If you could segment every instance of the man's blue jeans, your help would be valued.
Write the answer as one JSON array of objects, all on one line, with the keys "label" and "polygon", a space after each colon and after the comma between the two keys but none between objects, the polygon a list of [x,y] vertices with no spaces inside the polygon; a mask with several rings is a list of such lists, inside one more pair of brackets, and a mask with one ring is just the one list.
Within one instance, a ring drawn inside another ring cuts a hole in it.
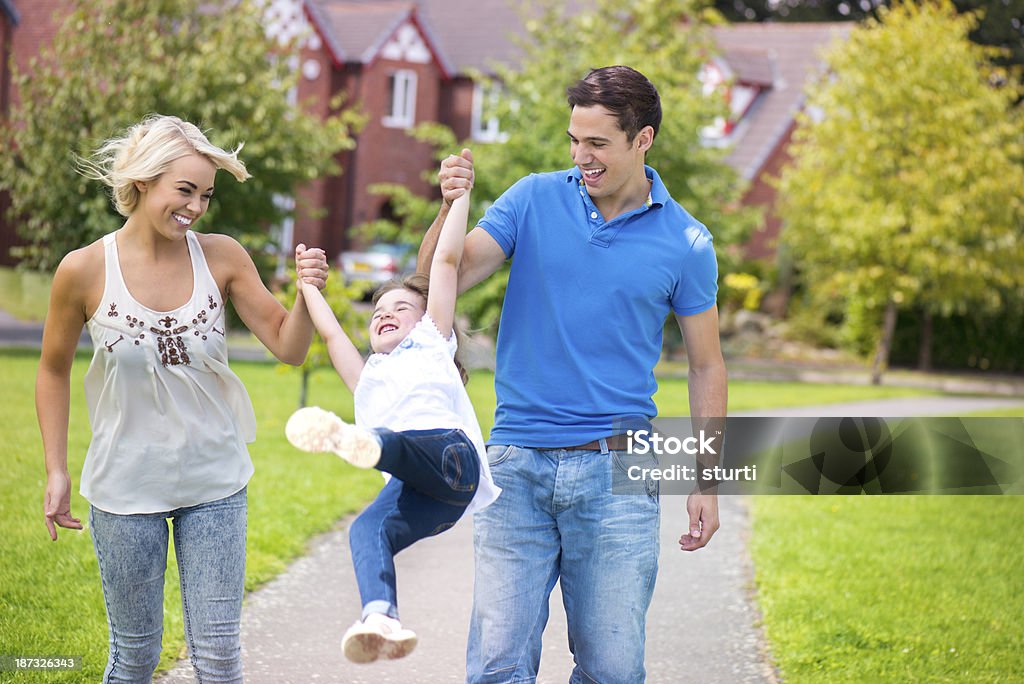
[{"label": "man's blue jeans", "polygon": [[185,633],[194,670],[199,682],[242,682],[240,619],[244,588],[246,539],[247,494],[245,489],[220,500],[160,513],[125,515],[110,514],[90,506],[89,522],[98,561],[108,619],[110,647],[103,683],[149,683],[160,658],[163,623],[163,595],[169,533],[167,519],[173,522],[175,552],[179,569]]},{"label": "man's blue jeans", "polygon": [[375,467],[393,476],[374,500],[352,524],[349,531],[350,547],[363,608],[363,618],[374,611],[398,618],[394,556],[415,542],[451,528],[461,516],[475,495],[478,486],[480,466],[476,448],[461,430],[444,429],[395,432],[384,429],[375,429],[382,444],[380,463]]},{"label": "man's blue jeans", "polygon": [[640,482],[627,494],[619,486],[628,467],[638,459],[623,452],[532,449],[513,446],[490,446],[487,454],[495,483],[504,490],[495,503],[475,514],[475,588],[467,657],[468,684],[522,684],[535,682],[541,657],[541,638],[548,616],[549,595],[559,577],[568,623],[568,644],[575,662],[570,684],[630,684],[644,682],[645,618],[655,584],[659,546],[660,507],[657,489]]}]

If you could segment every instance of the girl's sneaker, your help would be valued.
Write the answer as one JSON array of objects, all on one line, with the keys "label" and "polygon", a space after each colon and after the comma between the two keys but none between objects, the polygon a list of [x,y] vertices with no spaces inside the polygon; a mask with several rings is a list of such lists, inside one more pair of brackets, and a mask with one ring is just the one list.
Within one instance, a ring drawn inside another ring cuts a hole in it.
[{"label": "girl's sneaker", "polygon": [[361,468],[373,468],[380,460],[380,445],[375,435],[368,431],[353,425],[348,424],[331,412],[317,407],[306,407],[296,411],[289,419],[285,429],[288,440],[296,447],[304,451],[315,452],[334,452],[354,466]]},{"label": "girl's sneaker", "polygon": [[371,613],[366,619],[355,623],[346,632],[342,641],[343,652],[347,659],[355,663],[367,663],[375,661],[379,658],[393,659],[402,658],[413,651],[418,641],[416,634],[411,630],[403,628],[398,620],[379,613]]}]

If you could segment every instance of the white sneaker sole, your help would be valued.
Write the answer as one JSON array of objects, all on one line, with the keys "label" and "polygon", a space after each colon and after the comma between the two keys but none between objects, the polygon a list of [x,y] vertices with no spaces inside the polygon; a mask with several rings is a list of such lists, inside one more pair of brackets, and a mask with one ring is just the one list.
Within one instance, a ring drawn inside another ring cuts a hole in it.
[{"label": "white sneaker sole", "polygon": [[418,642],[416,634],[410,630],[404,629],[389,633],[384,633],[360,622],[352,626],[345,634],[342,644],[343,653],[349,661],[362,664],[376,661],[380,658],[391,659],[398,659],[406,656],[414,650]]},{"label": "white sneaker sole", "polygon": [[361,468],[373,468],[380,460],[380,446],[372,434],[356,426],[347,424],[332,412],[316,407],[306,407],[296,411],[289,419],[285,428],[287,438],[292,445],[301,450],[309,452],[333,452],[354,466]]}]

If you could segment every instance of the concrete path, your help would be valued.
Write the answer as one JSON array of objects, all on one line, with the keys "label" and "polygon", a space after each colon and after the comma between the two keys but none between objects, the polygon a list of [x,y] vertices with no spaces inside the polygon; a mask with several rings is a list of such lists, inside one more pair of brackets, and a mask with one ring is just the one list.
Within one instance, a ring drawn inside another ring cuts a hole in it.
[{"label": "concrete path", "polygon": [[[403,622],[418,631],[420,642],[418,649],[405,660],[358,666],[348,663],[340,652],[340,635],[358,616],[360,608],[344,530],[347,520],[338,529],[313,541],[309,555],[296,562],[286,573],[249,597],[243,612],[243,654],[248,684],[350,683],[355,684],[454,684],[464,682],[464,659],[471,600],[472,574],[472,526],[464,521],[445,534],[418,543],[396,558]],[[733,684],[774,681],[763,657],[756,610],[750,600],[752,583],[745,547],[748,531],[745,504],[739,497],[722,497],[722,527],[708,548],[690,555],[679,551],[676,541],[687,526],[683,497],[662,497],[661,566],[649,616],[647,670],[650,683],[694,681]],[[565,619],[557,586],[551,601],[551,616],[545,634],[539,683],[566,683],[573,665],[567,648]],[[194,682],[191,667],[186,661],[158,682],[164,684]]]},{"label": "concrete path", "polygon": [[[340,636],[359,614],[359,603],[344,530],[348,521],[341,522],[336,530],[313,541],[309,553],[273,582],[248,597],[243,616],[243,656],[249,684],[351,683],[356,684],[454,684],[464,681],[464,652],[471,600],[472,566],[472,528],[466,521],[439,537],[420,542],[397,557],[401,609],[404,622],[418,631],[421,642],[416,652],[404,660],[359,667],[346,662],[339,649]],[[692,555],[680,552],[675,542],[687,525],[682,496],[662,498],[661,567],[648,621],[647,672],[651,684],[692,682],[734,684],[775,682],[753,598],[752,568],[747,551],[749,520],[745,498],[721,497],[722,527],[708,547]],[[743,414],[782,416],[890,416],[957,415],[1023,404],[1022,400],[951,397],[918,397]],[[565,683],[572,668],[558,587],[551,598],[551,616],[545,634],[539,682],[543,684]],[[164,684],[192,682],[191,666],[184,662],[158,682]]]}]

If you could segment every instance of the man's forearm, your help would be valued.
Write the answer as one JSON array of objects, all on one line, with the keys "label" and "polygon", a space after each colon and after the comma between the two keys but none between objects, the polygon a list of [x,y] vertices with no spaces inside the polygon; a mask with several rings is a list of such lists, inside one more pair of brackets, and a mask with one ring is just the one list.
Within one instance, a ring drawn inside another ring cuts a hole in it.
[{"label": "man's forearm", "polygon": [[[727,406],[727,373],[724,363],[698,368],[691,367],[688,380],[692,435],[701,437],[702,444],[707,437],[714,446],[710,453],[700,453],[697,457],[698,465],[702,471],[721,464]],[[706,488],[702,486],[702,491],[715,492],[714,486]],[[707,482],[711,486],[717,483]],[[702,479],[702,485],[706,482]]]},{"label": "man's forearm", "polygon": [[417,272],[429,275],[434,253],[436,249],[442,226],[450,210],[450,206],[446,202],[442,201],[439,211],[433,222],[422,239],[417,258]]},{"label": "man's forearm", "polygon": [[690,368],[688,380],[690,412],[693,419],[705,421],[710,419],[726,417],[727,407],[727,372],[724,363],[720,365],[714,365],[702,368]]}]

